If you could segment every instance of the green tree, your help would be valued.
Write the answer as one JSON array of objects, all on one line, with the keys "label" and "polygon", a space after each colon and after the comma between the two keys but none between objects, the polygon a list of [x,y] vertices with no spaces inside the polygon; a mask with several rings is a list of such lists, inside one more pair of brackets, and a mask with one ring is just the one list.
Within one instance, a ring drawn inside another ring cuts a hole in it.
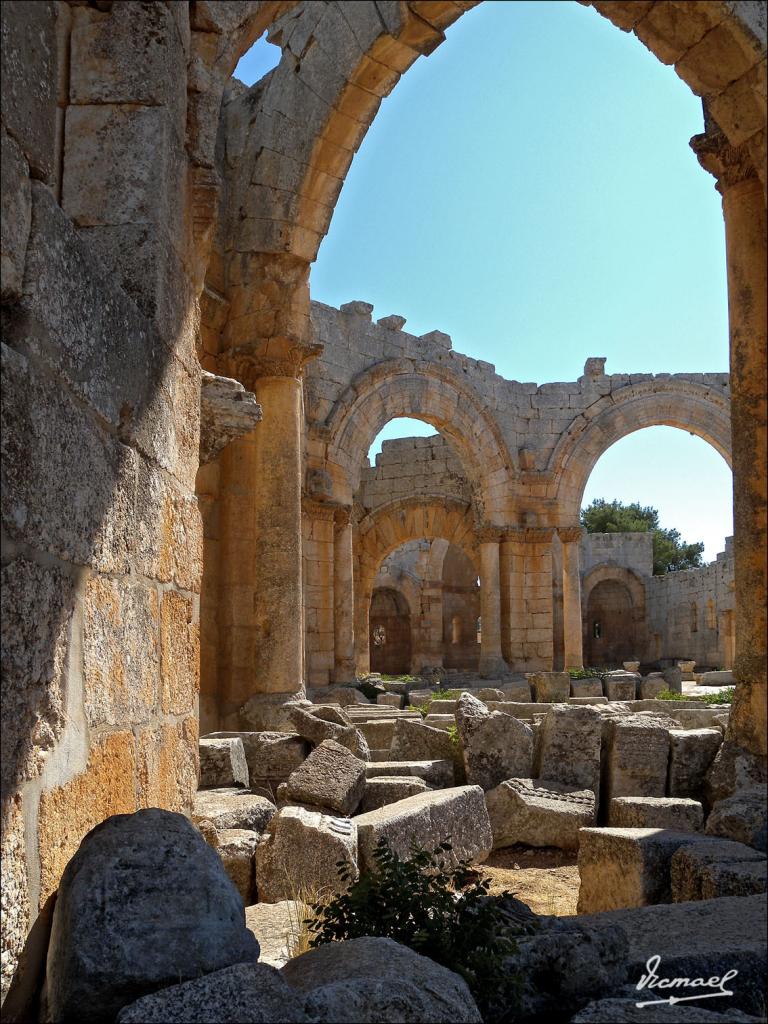
[{"label": "green tree", "polygon": [[649,532],[653,533],[653,574],[660,575],[672,571],[702,567],[703,542],[685,543],[678,530],[660,528],[658,510],[650,506],[642,506],[638,503],[625,504],[616,500],[609,502],[604,499],[594,499],[592,503],[581,511],[581,524],[591,533]]}]

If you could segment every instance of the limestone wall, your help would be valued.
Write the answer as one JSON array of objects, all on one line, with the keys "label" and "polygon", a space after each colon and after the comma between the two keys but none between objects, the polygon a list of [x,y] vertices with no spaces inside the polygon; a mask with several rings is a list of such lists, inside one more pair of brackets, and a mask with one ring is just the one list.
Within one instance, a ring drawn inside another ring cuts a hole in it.
[{"label": "limestone wall", "polygon": [[582,538],[581,549],[581,564],[582,574],[586,575],[595,567],[602,564],[615,564],[633,570],[641,576],[651,576],[653,571],[653,543],[652,534],[645,532],[607,533],[585,533]]},{"label": "limestone wall", "polygon": [[381,452],[375,456],[375,466],[364,467],[356,500],[366,509],[374,509],[391,500],[419,494],[442,494],[467,502],[471,501],[471,488],[459,459],[452,447],[440,434],[428,437],[402,438],[384,441]]}]

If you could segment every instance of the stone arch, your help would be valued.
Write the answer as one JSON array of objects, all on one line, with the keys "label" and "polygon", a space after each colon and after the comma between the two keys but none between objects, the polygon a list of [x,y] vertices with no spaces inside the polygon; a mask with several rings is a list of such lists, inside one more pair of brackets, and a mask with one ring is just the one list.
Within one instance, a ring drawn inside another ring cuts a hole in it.
[{"label": "stone arch", "polygon": [[454,445],[487,518],[504,517],[511,483],[513,461],[497,425],[475,390],[450,369],[426,360],[391,360],[375,365],[360,375],[337,401],[327,419],[324,430],[328,440],[328,459],[331,475],[345,480],[351,494],[358,489],[363,463],[372,442],[386,423],[397,417],[412,417],[430,423]]},{"label": "stone arch", "polygon": [[[312,263],[328,227],[348,168],[382,102],[420,55],[428,55],[445,40],[444,31],[478,0],[437,0],[433,3],[358,4],[342,13],[336,4],[312,5],[285,13],[271,28],[269,39],[283,48],[283,59],[262,89],[250,120],[240,176],[247,184],[236,205],[248,212],[241,225],[252,251],[291,253]],[[728,3],[692,2],[670,15],[666,3],[631,4],[583,1],[624,31],[631,31],[663,64],[673,64],[679,77],[697,94],[704,97],[715,120],[733,146],[748,142],[753,165],[764,175],[765,137],[755,113],[762,105],[762,84],[754,69],[765,58],[759,18],[744,8],[740,15]],[[275,163],[291,171],[289,180],[274,181]],[[291,126],[290,132],[280,130],[285,123]]]},{"label": "stone arch", "polygon": [[628,597],[628,612],[630,620],[627,626],[627,642],[623,660],[642,657],[647,645],[646,606],[646,592],[642,579],[631,569],[606,563],[601,563],[590,570],[585,576],[582,583],[583,633],[583,647],[587,662],[596,667],[602,667],[595,658],[592,633],[591,610],[592,599],[598,588],[605,587],[623,588]]},{"label": "stone arch", "polygon": [[548,469],[554,478],[560,515],[563,522],[577,522],[585,487],[591,473],[600,457],[615,443],[629,434],[648,427],[662,425],[671,426],[692,433],[706,441],[731,465],[730,393],[724,386],[720,392],[713,387],[689,381],[671,379],[667,381],[652,380],[621,389],[601,399],[575,420],[553,451]]}]

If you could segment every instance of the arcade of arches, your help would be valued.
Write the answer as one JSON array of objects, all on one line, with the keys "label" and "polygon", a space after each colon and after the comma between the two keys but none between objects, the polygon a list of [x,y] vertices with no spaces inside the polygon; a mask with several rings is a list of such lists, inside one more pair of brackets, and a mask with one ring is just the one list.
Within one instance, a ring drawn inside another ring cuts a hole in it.
[{"label": "arcade of arches", "polygon": [[[482,626],[478,666],[483,674],[551,665],[561,640],[565,664],[583,662],[578,512],[585,481],[602,450],[629,431],[657,423],[683,427],[706,439],[733,464],[736,685],[728,737],[758,758],[766,753],[766,472],[765,25],[763,5],[746,2],[595,2],[591,5],[620,30],[632,33],[704,100],[706,129],[691,144],[722,196],[729,291],[730,375],[606,375],[602,359],[589,359],[578,382],[539,385],[503,380],[490,365],[461,356],[439,330],[415,338],[394,313],[374,324],[364,301],[333,309],[310,301],[309,273],[352,160],[380,104],[415,60],[440,46],[446,28],[476,1],[336,4],[332,0],[144,3],[7,0],[2,6],[3,618],[2,845],[10,866],[3,888],[3,987],[14,976],[31,930],[83,836],[106,817],[148,806],[189,811],[197,783],[199,726],[240,724],[247,705],[250,729],[278,722],[287,697],[351,678],[370,663],[369,612],[380,566],[401,544],[445,541],[476,565]],[[364,456],[383,424],[396,416],[416,416],[436,426],[462,466],[455,492],[381,493],[369,477]],[[264,31],[283,52],[277,68],[250,90],[230,77],[240,57]]]}]

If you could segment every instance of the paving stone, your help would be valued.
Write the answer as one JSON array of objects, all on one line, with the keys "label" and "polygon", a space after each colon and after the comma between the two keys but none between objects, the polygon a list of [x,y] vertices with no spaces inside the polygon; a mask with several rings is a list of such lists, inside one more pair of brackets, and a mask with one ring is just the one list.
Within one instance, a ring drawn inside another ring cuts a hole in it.
[{"label": "paving stone", "polygon": [[537,847],[558,847],[565,850],[578,850],[580,828],[595,824],[595,793],[590,789],[575,790],[557,782],[528,779],[510,779],[486,793],[486,803],[492,828],[494,849],[521,843]]}]

